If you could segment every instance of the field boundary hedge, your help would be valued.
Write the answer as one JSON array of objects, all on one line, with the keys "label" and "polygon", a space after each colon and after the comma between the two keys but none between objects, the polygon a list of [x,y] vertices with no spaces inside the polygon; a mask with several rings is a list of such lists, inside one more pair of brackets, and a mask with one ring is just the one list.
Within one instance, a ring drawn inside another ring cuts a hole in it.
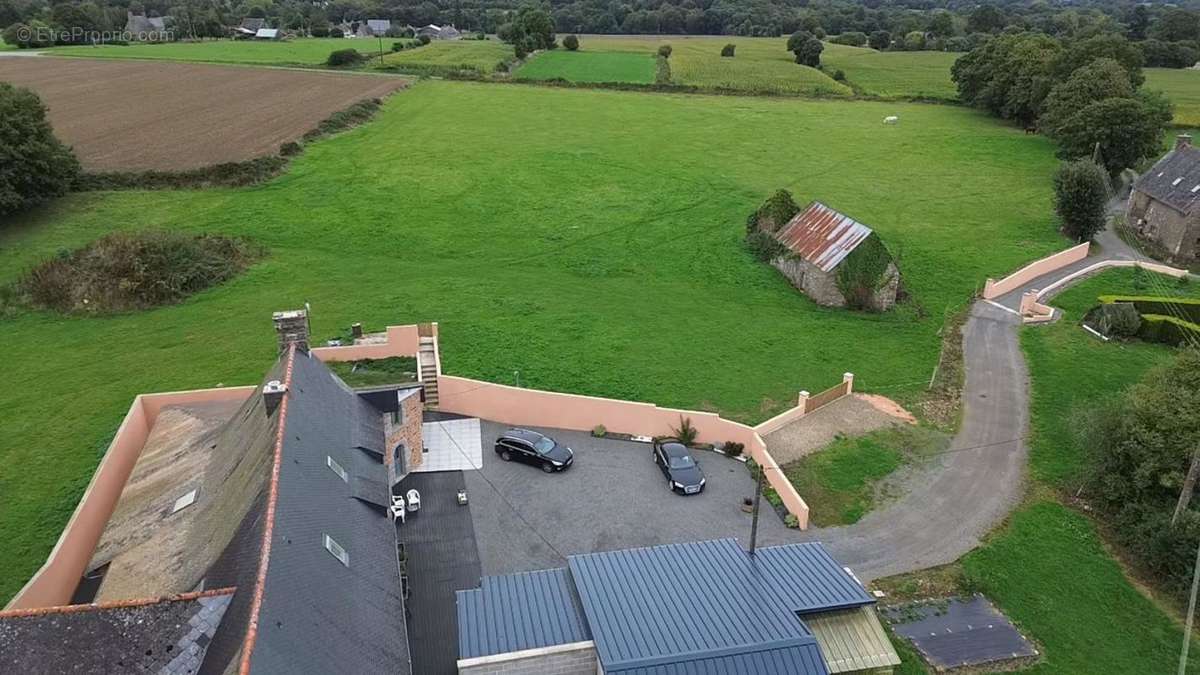
[{"label": "field boundary hedge", "polygon": [[1103,295],[1098,298],[1101,304],[1131,303],[1141,316],[1142,322],[1137,332],[1137,336],[1145,341],[1163,343],[1175,346],[1200,343],[1200,299],[1182,298],[1175,299],[1158,296],[1137,296]]},{"label": "field boundary hedge", "polygon": [[1139,313],[1170,316],[1171,315],[1178,315],[1188,322],[1200,324],[1200,299],[1186,298],[1166,298],[1159,296],[1102,295],[1098,298],[1101,303],[1108,304],[1119,302],[1132,302]]},{"label": "field boundary hedge", "polygon": [[331,115],[297,140],[282,144],[277,154],[259,157],[244,161],[224,163],[180,171],[83,172],[72,186],[76,191],[125,190],[159,190],[222,187],[244,187],[263,183],[281,175],[293,158],[302,152],[304,145],[371,121],[382,105],[382,99],[370,98],[356,102],[350,106]]}]

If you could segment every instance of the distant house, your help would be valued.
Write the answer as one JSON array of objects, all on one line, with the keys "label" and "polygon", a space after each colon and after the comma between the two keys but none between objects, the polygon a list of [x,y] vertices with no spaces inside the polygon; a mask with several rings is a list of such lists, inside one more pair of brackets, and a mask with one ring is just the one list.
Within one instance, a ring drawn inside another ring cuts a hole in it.
[{"label": "distant house", "polygon": [[483,578],[479,588],[457,591],[459,673],[509,672],[608,673],[614,675],[676,673],[754,673],[758,675],[889,675],[900,661],[874,610],[875,600],[851,573],[837,562],[820,543],[803,543],[759,548],[753,557],[731,538],[568,556],[568,567]]},{"label": "distant house", "polygon": [[1200,259],[1200,150],[1192,145],[1190,136],[1185,134],[1177,137],[1174,148],[1134,183],[1128,205],[1127,222],[1139,237],[1151,243],[1173,261],[1188,262]]},{"label": "distant house", "polygon": [[242,21],[240,25],[232,29],[234,38],[254,38],[261,29],[266,28],[266,18],[245,17]]},{"label": "distant house", "polygon": [[255,33],[254,38],[258,40],[274,40],[281,39],[284,35],[282,31],[278,29],[268,28],[260,28]]},{"label": "distant house", "polygon": [[[786,252],[774,257],[770,262],[793,284],[820,305],[842,307],[847,306],[884,311],[895,305],[901,286],[900,272],[889,252],[871,228],[815,200],[780,227],[775,228],[773,223],[762,223]],[[868,280],[856,276],[859,270],[874,272]]]},{"label": "distant house", "polygon": [[383,37],[391,28],[391,21],[386,19],[369,19],[364,22],[359,24],[357,32],[357,37]]},{"label": "distant house", "polygon": [[453,25],[441,26],[431,24],[426,26],[416,29],[416,36],[426,35],[432,39],[449,40],[461,39],[461,34]]},{"label": "distant house", "polygon": [[137,14],[127,11],[127,21],[123,31],[135,40],[155,40],[165,38],[166,26],[166,17],[149,17],[143,14]]}]

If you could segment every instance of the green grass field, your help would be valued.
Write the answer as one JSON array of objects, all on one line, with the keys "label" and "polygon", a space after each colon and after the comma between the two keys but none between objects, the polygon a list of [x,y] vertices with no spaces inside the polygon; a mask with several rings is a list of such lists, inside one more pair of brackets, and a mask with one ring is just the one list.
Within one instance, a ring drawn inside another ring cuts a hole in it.
[{"label": "green grass field", "polygon": [[[778,38],[747,38],[727,36],[598,36],[586,35],[580,37],[580,52],[617,52],[654,54],[661,44],[670,44],[673,50],[670,60],[672,81],[677,84],[703,88],[753,92],[799,94],[830,96],[850,96],[851,90],[818,70],[794,63],[794,58],[786,49],[786,40]],[[735,58],[720,57],[721,46],[729,43],[737,45]],[[540,56],[531,62],[536,63]]]},{"label": "green grass field", "polygon": [[499,63],[514,60],[514,54],[512,46],[493,39],[484,41],[472,40],[448,41],[435,41],[423,47],[389,54],[384,57],[384,67],[407,72],[437,75],[449,71],[475,71],[484,75],[493,73]]},{"label": "green grass field", "polygon": [[[303,38],[283,41],[223,40],[145,44],[55,47],[48,51],[56,55],[220,63],[235,63],[259,65],[303,65],[310,66],[323,65],[332,51],[351,48],[367,54],[378,54],[379,40],[369,39]],[[383,50],[390,50],[393,39],[383,39]]]},{"label": "green grass field", "polygon": [[655,60],[652,55],[645,53],[582,51],[573,52],[560,49],[539,55],[522,66],[516,73],[517,79],[543,80],[555,78],[562,78],[572,82],[625,83],[650,84],[655,81]]},{"label": "green grass field", "polygon": [[1144,72],[1146,77],[1144,88],[1163,91],[1175,105],[1173,124],[1182,127],[1200,127],[1200,70],[1184,69],[1146,68]]},{"label": "green grass field", "polygon": [[957,92],[950,76],[950,69],[954,62],[961,54],[956,53],[927,51],[913,52],[880,52],[875,50],[835,44],[826,42],[821,61],[829,73],[839,69],[845,73],[847,81],[866,94],[885,97],[914,97],[947,100],[957,100]]},{"label": "green grass field", "polygon": [[[738,420],[760,421],[786,406],[799,389],[822,390],[852,370],[865,390],[927,381],[937,359],[945,309],[964,303],[979,283],[1064,246],[1052,223],[1050,178],[1057,163],[1051,145],[964,107],[651,94],[426,81],[389,99],[375,122],[309,146],[282,177],[254,188],[77,194],[5,225],[0,237],[0,282],[9,282],[35,262],[116,229],[164,228],[251,236],[270,254],[243,276],[173,307],[96,319],[21,312],[0,320],[0,343],[6,347],[6,385],[0,393],[5,422],[0,449],[0,531],[9,543],[0,553],[0,598],[11,596],[48,553],[132,398],[138,393],[256,382],[275,357],[270,312],[311,303],[315,339],[338,336],[355,320],[374,330],[387,324],[440,321],[443,365],[447,373],[512,383],[517,370],[524,386],[715,409]],[[746,215],[777,187],[791,188],[800,202],[818,198],[874,226],[898,255],[913,300],[900,310],[876,316],[818,307],[794,290],[775,270],[754,260],[741,243]],[[879,118],[897,110],[914,124],[883,128]]]}]

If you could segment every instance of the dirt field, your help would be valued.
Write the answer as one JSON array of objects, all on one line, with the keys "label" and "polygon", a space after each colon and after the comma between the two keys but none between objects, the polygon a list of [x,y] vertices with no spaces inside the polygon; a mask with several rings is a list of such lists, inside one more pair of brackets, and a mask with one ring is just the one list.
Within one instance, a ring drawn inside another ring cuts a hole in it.
[{"label": "dirt field", "polygon": [[408,84],[399,77],[157,62],[140,62],[35,57],[29,58],[0,58],[0,80],[35,89],[49,108],[49,117],[59,137],[73,146],[86,170],[180,170],[274,154],[282,143],[297,139],[323,119],[361,99],[384,96]]}]

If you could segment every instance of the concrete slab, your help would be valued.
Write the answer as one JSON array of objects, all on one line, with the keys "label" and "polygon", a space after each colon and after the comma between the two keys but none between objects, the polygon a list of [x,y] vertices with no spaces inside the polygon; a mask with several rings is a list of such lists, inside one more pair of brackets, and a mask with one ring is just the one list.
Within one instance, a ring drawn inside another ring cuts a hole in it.
[{"label": "concrete slab", "polygon": [[422,426],[422,438],[424,449],[421,465],[413,468],[413,472],[425,472],[477,470],[483,467],[480,420],[476,418],[460,418],[425,422]]}]

